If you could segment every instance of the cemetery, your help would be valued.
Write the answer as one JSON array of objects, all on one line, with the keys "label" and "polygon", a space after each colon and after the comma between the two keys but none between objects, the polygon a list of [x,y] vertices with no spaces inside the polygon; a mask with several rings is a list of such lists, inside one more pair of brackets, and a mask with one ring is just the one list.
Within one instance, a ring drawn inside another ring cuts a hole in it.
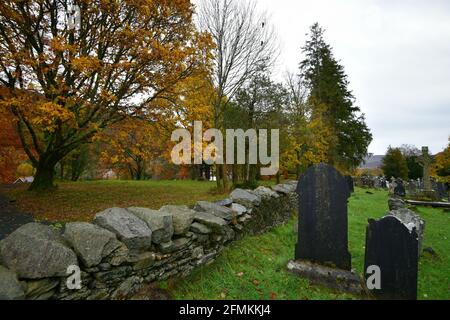
[{"label": "cemetery", "polygon": [[[450,175],[449,96],[450,42],[446,41],[450,27],[450,7],[445,1],[413,2],[398,0],[394,6],[384,1],[373,2],[226,0],[5,0],[0,3],[0,301],[21,300],[132,300],[147,301],[170,300],[256,300],[410,300],[450,300]],[[227,311],[228,316],[269,315],[271,305],[236,304]],[[214,317],[218,309],[183,301],[178,316]]]}]

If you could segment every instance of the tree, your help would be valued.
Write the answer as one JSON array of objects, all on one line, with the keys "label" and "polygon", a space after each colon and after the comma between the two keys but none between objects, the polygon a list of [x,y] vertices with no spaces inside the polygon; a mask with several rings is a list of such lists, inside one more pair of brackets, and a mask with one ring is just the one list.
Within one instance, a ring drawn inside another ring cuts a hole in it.
[{"label": "tree", "polygon": [[416,179],[424,177],[423,176],[423,169],[421,165],[418,160],[419,160],[419,156],[421,155],[421,151],[416,147],[412,145],[401,145],[400,149],[406,161],[408,169],[408,178],[416,180]]},{"label": "tree", "polygon": [[128,172],[130,177],[135,180],[140,180],[144,179],[146,169],[149,161],[157,157],[162,153],[160,141],[155,126],[143,120],[129,118],[115,124],[108,129],[104,131],[100,138],[104,143],[104,149],[102,153],[101,160],[104,165],[110,168],[114,167]]},{"label": "tree", "polygon": [[300,68],[301,76],[305,81],[308,92],[308,100],[315,99],[314,105],[321,106],[325,105],[327,109],[324,115],[326,122],[330,125],[330,129],[337,138],[336,144],[330,146],[328,162],[339,167],[351,169],[358,166],[362,161],[367,153],[368,146],[372,140],[372,136],[365,122],[364,114],[360,114],[360,108],[354,105],[354,98],[348,87],[349,83],[343,67],[333,56],[332,49],[325,41],[323,37],[324,30],[316,23],[311,27],[309,38],[303,48],[305,58],[300,64]]},{"label": "tree", "polygon": [[0,182],[6,183],[10,183],[14,181],[16,177],[16,171],[21,162],[23,162],[27,158],[26,154],[22,151],[20,140],[15,127],[15,118],[9,110],[0,110]]},{"label": "tree", "polygon": [[[228,128],[239,128],[244,130],[251,129],[278,129],[283,128],[283,123],[287,124],[286,118],[284,114],[287,101],[287,90],[282,84],[273,82],[270,77],[270,74],[266,68],[261,68],[259,72],[254,75],[242,88],[237,91],[234,101],[240,110],[239,115],[235,120],[234,125],[229,125],[225,119]],[[256,178],[258,174],[258,165],[252,165],[248,162],[245,166],[244,175],[244,181],[248,187],[256,185]],[[246,158],[248,158],[249,148],[248,143],[246,146]]]},{"label": "tree", "polygon": [[[260,70],[261,66],[269,66],[275,57],[274,36],[273,29],[269,26],[266,15],[257,12],[255,1],[227,0],[205,0],[200,4],[199,15],[199,27],[210,34],[215,45],[214,54],[214,68],[211,80],[216,92],[213,98],[214,116],[213,126],[220,130],[224,130],[224,113],[229,102],[240,88]],[[228,174],[225,165],[216,165],[218,189],[226,191],[228,187]]]},{"label": "tree", "polygon": [[395,148],[389,147],[385,156],[382,161],[381,169],[382,169],[387,179],[391,179],[392,177],[396,178],[407,179],[408,175],[408,169],[406,161],[399,148]]},{"label": "tree", "polygon": [[31,0],[17,1],[7,0],[0,3],[0,83],[9,91],[0,97],[0,106],[11,110],[18,121],[17,126],[23,148],[37,171],[30,189],[39,190],[53,188],[54,166],[68,154],[83,144],[90,142],[97,133],[110,125],[130,116],[151,117],[160,112],[157,101],[170,94],[177,83],[205,67],[205,62],[210,55],[211,42],[210,37],[197,31],[192,20],[194,6],[187,0],[170,1],[160,0],[138,0],[118,1],[96,0],[74,0],[80,9],[80,24],[75,27],[62,21],[69,8],[66,0]]},{"label": "tree", "polygon": [[433,175],[443,182],[450,183],[450,137],[449,140],[449,144],[445,150],[439,153],[435,156],[435,162],[433,168]]}]

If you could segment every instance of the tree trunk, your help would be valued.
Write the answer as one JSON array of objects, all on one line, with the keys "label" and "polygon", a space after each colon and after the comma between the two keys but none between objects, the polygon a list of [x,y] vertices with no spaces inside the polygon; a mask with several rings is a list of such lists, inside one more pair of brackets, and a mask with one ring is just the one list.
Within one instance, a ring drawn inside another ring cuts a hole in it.
[{"label": "tree trunk", "polygon": [[47,163],[40,164],[37,168],[36,173],[34,177],[34,180],[30,186],[28,190],[33,191],[44,191],[51,190],[55,188],[54,181],[54,172],[56,163]]}]

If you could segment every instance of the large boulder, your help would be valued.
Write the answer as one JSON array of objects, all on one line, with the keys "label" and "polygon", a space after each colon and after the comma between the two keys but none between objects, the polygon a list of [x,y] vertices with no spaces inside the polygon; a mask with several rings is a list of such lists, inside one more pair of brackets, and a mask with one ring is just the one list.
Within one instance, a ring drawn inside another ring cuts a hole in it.
[{"label": "large boulder", "polygon": [[258,206],[261,202],[261,197],[254,194],[249,191],[241,189],[234,189],[230,195],[230,198],[236,203],[240,204],[248,208],[253,208],[251,207]]},{"label": "large boulder", "polygon": [[121,208],[110,208],[95,215],[94,223],[116,234],[120,241],[121,241],[131,250],[145,250],[151,247],[152,232],[145,222],[126,210]]},{"label": "large boulder", "polygon": [[186,206],[167,205],[160,208],[160,211],[169,213],[172,215],[173,221],[174,235],[182,235],[186,234],[189,230],[190,226],[192,223],[196,212],[190,209]]},{"label": "large boulder", "polygon": [[157,244],[170,241],[174,233],[173,220],[172,214],[167,212],[153,210],[145,208],[129,207],[131,208],[126,209],[145,222],[152,231],[152,241]]},{"label": "large boulder", "polygon": [[220,218],[228,220],[231,220],[233,216],[233,210],[227,207],[218,205],[214,203],[206,201],[198,201],[194,208],[194,210],[201,212],[207,212],[212,214]]},{"label": "large boulder", "polygon": [[66,246],[65,242],[56,230],[51,227],[36,223],[30,223],[20,227],[6,238],[0,242],[0,261],[11,270],[16,272],[19,278],[34,279],[65,276],[69,266],[74,265],[78,265],[77,257],[71,249]]},{"label": "large boulder", "polygon": [[65,227],[64,237],[72,247],[86,267],[91,267],[96,266],[101,263],[102,259],[108,256],[115,250],[121,246],[121,242],[117,240],[115,234],[107,230],[93,224],[84,222],[75,222],[73,223],[67,223]]},{"label": "large boulder", "polygon": [[13,272],[4,267],[0,266],[0,300],[22,300],[25,298],[25,294],[23,286],[20,283],[17,278],[17,275]]}]

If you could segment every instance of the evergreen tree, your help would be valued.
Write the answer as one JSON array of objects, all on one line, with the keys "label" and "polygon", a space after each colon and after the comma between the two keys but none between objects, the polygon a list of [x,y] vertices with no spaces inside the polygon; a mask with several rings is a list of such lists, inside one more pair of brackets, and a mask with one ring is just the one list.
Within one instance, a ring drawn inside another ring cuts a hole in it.
[{"label": "evergreen tree", "polygon": [[368,146],[372,140],[372,136],[369,129],[366,125],[364,115],[360,114],[360,108],[354,105],[354,98],[351,92],[348,88],[349,83],[343,67],[333,56],[332,49],[323,39],[323,29],[316,23],[310,28],[310,38],[303,47],[303,51],[305,58],[300,64],[301,75],[305,81],[309,92],[309,101],[314,101],[320,105],[326,105],[327,109],[324,115],[327,120],[335,137],[336,143],[330,144],[330,148],[328,152],[328,162],[346,169],[355,167],[359,165],[367,153]]},{"label": "evergreen tree", "polygon": [[382,161],[382,165],[381,167],[387,179],[391,179],[392,177],[397,178],[407,179],[408,175],[408,168],[407,163],[400,149],[396,148],[389,147],[387,152],[385,156]]}]

